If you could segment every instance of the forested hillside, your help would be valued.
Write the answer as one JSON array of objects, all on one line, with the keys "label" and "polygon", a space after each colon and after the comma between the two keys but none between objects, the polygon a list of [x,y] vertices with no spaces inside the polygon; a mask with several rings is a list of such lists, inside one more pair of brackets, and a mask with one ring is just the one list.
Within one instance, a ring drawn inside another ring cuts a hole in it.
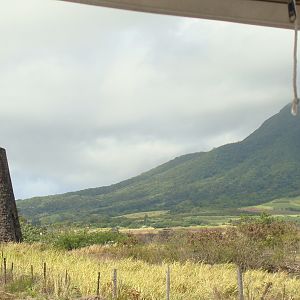
[{"label": "forested hillside", "polygon": [[131,179],[110,186],[95,188],[59,195],[43,197],[38,197],[17,202],[20,212],[28,219],[41,220],[46,223],[65,221],[93,222],[130,213],[150,211],[167,211],[169,215],[229,210],[233,210],[240,207],[260,204],[280,197],[291,197],[300,195],[300,118],[291,116],[289,106],[285,106],[280,112],[264,122],[262,126],[241,142],[225,145],[207,152],[189,154],[179,157]]}]

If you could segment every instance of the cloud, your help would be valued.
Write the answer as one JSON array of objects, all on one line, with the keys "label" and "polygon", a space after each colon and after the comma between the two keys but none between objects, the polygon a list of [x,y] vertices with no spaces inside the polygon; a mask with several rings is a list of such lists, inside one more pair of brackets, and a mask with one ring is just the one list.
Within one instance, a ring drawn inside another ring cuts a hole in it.
[{"label": "cloud", "polygon": [[1,100],[0,119],[1,146],[7,149],[17,199],[111,184],[138,174],[179,155],[191,152],[207,150],[225,143],[241,140],[254,130],[268,117],[275,113],[292,98],[291,91],[292,31],[203,20],[122,11],[48,0],[12,0],[2,5],[0,16],[0,64],[0,96]]}]

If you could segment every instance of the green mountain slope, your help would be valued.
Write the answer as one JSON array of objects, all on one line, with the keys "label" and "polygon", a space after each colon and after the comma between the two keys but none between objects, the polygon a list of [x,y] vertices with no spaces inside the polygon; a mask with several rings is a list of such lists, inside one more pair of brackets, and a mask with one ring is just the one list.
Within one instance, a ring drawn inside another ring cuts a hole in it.
[{"label": "green mountain slope", "polygon": [[285,106],[280,112],[264,122],[262,126],[241,142],[225,145],[207,152],[189,154],[179,157],[138,176],[110,186],[90,189],[59,195],[44,197],[38,197],[17,202],[21,214],[30,219],[41,219],[45,222],[56,222],[65,220],[95,222],[100,219],[143,211],[167,211],[171,214],[186,213],[198,213],[205,210],[222,210],[260,204],[277,198],[299,196],[300,192],[300,118],[291,116],[289,106]]}]

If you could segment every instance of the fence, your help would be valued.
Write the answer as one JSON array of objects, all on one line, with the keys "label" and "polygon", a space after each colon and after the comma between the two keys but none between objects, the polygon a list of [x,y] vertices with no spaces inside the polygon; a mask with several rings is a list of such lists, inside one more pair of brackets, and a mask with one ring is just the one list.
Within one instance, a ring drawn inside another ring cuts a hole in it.
[{"label": "fence", "polygon": [[[34,270],[33,265],[30,265],[30,269],[29,272],[31,281],[34,282],[37,277],[42,278],[42,291],[46,293],[49,287],[48,275],[49,271],[47,267],[47,263],[45,262],[41,265],[41,270]],[[14,262],[10,262],[10,267],[8,267],[8,262],[2,251],[1,257],[2,261],[1,266],[1,272],[2,282],[4,287],[8,284],[14,282],[14,273]],[[118,281],[118,272],[117,268],[112,270],[111,285],[111,299],[118,299],[119,294]],[[244,300],[243,285],[243,272],[241,267],[237,265],[237,278],[238,300]],[[167,266],[166,271],[166,300],[172,300],[171,287],[171,270],[170,266]],[[101,295],[101,272],[98,272],[95,277],[95,285],[96,295],[92,296],[100,300],[105,295]],[[66,287],[70,287],[71,283],[71,279],[67,269],[62,277],[64,278],[62,285]],[[139,294],[136,294],[136,299],[139,300]],[[267,289],[270,287],[268,285]]]}]

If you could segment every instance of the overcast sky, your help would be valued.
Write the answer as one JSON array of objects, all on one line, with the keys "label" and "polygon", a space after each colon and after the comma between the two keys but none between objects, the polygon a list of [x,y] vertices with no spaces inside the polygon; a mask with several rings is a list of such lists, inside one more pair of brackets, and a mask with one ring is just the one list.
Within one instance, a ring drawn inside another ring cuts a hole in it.
[{"label": "overcast sky", "polygon": [[130,12],[50,0],[1,0],[0,21],[0,146],[6,148],[9,160],[16,198],[32,197],[112,184],[136,175],[182,154],[199,151],[206,151],[226,143],[242,140],[292,99],[291,79],[293,31],[195,19]]}]

